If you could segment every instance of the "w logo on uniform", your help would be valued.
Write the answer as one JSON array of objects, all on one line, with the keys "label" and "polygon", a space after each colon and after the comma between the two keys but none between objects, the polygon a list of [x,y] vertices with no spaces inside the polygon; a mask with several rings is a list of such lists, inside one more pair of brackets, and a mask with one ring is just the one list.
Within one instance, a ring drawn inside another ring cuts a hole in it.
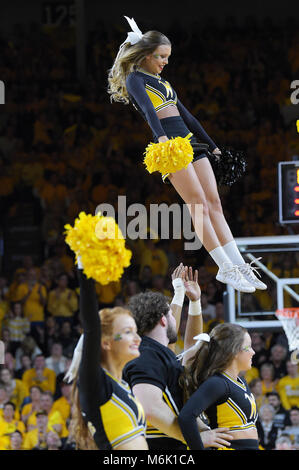
[{"label": "w logo on uniform", "polygon": [[170,94],[170,97],[174,96],[173,95],[173,91],[171,85],[166,81],[159,81],[159,83],[163,85],[165,87],[167,95],[165,96],[168,98]]},{"label": "w logo on uniform", "polygon": [[249,395],[246,393],[245,392],[245,396],[249,401],[251,405],[251,409],[250,420],[251,418],[254,422],[255,421],[257,414],[257,409],[255,399],[253,395],[254,394]]}]

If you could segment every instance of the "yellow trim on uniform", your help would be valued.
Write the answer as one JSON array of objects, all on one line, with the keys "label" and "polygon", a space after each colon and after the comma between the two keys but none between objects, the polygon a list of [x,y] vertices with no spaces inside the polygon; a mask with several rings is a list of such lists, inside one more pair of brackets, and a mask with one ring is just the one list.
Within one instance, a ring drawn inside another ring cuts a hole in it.
[{"label": "yellow trim on uniform", "polygon": [[178,413],[175,409],[171,401],[173,401],[172,397],[171,397],[170,393],[169,393],[169,397],[166,392],[168,391],[169,392],[169,390],[163,392],[163,398],[164,400],[171,410],[175,415],[176,416],[178,416]]},{"label": "yellow trim on uniform", "polygon": [[242,384],[244,383],[234,379],[230,376],[224,372],[222,372],[222,376],[223,375],[235,384],[242,388],[242,389],[246,391],[246,388],[244,384]]},{"label": "yellow trim on uniform", "polygon": [[[144,433],[144,426],[138,424],[136,417],[131,408],[114,394],[109,401],[99,407],[102,418],[103,427],[109,441],[114,448],[121,443],[131,439],[140,434],[140,435]],[[138,403],[134,400],[137,404],[139,413],[142,413]],[[114,424],[117,423],[117,426]]]},{"label": "yellow trim on uniform", "polygon": [[172,100],[169,101],[168,101],[160,105],[155,108],[156,111],[161,111],[159,110],[164,109],[168,107],[169,106],[175,105],[178,103]]},{"label": "yellow trim on uniform", "polygon": [[153,87],[152,87],[148,84],[145,85],[146,90],[147,90],[155,94],[160,97],[163,102],[167,101],[166,100],[165,96],[158,90]]},{"label": "yellow trim on uniform", "polygon": [[115,448],[121,444],[125,442],[127,442],[132,439],[139,435],[143,434],[144,429],[143,426],[139,426],[138,428],[121,436],[121,437],[112,441],[111,442],[112,447]]},{"label": "yellow trim on uniform", "polygon": [[132,411],[128,406],[128,405],[114,395],[112,395],[111,400],[113,402],[121,409],[130,417],[133,425],[138,426],[138,423],[135,415]]},{"label": "yellow trim on uniform", "polygon": [[247,422],[246,416],[243,412],[234,401],[229,398],[227,401],[228,406],[230,406],[240,418],[242,421],[244,426]]},{"label": "yellow trim on uniform", "polygon": [[[168,100],[169,91],[173,89],[171,87],[168,83],[168,86],[161,82],[164,85],[167,92],[167,97],[162,93],[158,90],[148,84],[145,85],[145,89],[152,103],[155,110],[158,111],[167,107],[171,105],[176,105],[177,103],[177,98],[176,100],[170,99]],[[171,93],[171,98],[173,97],[173,93]]]}]

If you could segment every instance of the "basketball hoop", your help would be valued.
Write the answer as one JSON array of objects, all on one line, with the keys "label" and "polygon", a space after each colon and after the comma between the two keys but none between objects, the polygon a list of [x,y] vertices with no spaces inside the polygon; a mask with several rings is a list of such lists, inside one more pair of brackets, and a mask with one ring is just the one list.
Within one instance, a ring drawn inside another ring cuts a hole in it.
[{"label": "basketball hoop", "polygon": [[299,308],[284,308],[282,309],[276,310],[275,314],[280,321],[287,337],[288,342],[290,351],[293,351],[291,355],[291,361],[294,365],[299,363]]}]

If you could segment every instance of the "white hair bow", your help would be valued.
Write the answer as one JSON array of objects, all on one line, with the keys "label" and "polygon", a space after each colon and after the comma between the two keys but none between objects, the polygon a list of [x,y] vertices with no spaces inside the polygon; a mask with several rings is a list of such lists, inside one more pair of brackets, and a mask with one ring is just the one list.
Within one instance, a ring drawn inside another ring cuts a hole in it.
[{"label": "white hair bow", "polygon": [[118,59],[120,56],[123,46],[127,43],[131,43],[129,44],[134,45],[137,43],[141,40],[143,35],[141,31],[138,27],[134,19],[133,18],[131,19],[125,16],[128,22],[131,27],[132,31],[128,33],[126,40],[120,45],[119,50],[115,59],[114,64],[112,67],[112,73],[114,69]]},{"label": "white hair bow", "polygon": [[133,18],[131,19],[126,16],[124,16],[128,22],[132,30],[132,31],[128,33],[127,39],[125,40],[123,44],[130,42],[132,46],[141,40],[143,35],[141,31]]},{"label": "white hair bow", "polygon": [[68,383],[72,382],[76,376],[80,365],[82,355],[83,343],[84,335],[82,334],[75,348],[71,364],[67,372],[64,377],[64,381]]},{"label": "white hair bow", "polygon": [[192,339],[197,340],[195,344],[189,348],[178,355],[177,354],[177,358],[180,362],[186,354],[194,351],[194,353],[197,351],[198,347],[202,341],[206,342],[210,342],[210,337],[209,335],[205,333],[200,333],[202,334],[197,335]]},{"label": "white hair bow", "polygon": [[194,340],[197,340],[197,342],[201,342],[202,341],[206,342],[210,342],[210,336],[206,333],[202,333],[198,335],[193,337]]}]

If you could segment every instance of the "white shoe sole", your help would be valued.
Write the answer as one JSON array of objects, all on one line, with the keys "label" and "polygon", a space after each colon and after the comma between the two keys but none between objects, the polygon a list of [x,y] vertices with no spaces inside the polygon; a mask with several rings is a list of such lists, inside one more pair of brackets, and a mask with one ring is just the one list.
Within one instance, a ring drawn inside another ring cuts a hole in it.
[{"label": "white shoe sole", "polygon": [[256,291],[255,287],[248,283],[247,279],[246,281],[246,285],[244,284],[240,285],[239,283],[238,285],[232,281],[226,278],[226,276],[221,274],[222,273],[218,273],[216,276],[216,280],[217,280],[223,283],[231,285],[234,289],[244,293],[252,293]]},{"label": "white shoe sole", "polygon": [[[256,281],[250,281],[247,279],[248,282],[257,289],[261,290],[265,290],[267,289],[267,285],[261,282],[259,283],[254,282]],[[245,279],[245,276],[244,277]]]},{"label": "white shoe sole", "polygon": [[[241,269],[239,269],[242,275],[250,285],[254,286],[257,289],[261,290],[265,290],[267,289],[267,285],[263,283],[263,282],[256,278],[257,279],[251,279],[250,276],[243,273]],[[254,274],[253,275],[254,277]]]}]

